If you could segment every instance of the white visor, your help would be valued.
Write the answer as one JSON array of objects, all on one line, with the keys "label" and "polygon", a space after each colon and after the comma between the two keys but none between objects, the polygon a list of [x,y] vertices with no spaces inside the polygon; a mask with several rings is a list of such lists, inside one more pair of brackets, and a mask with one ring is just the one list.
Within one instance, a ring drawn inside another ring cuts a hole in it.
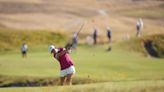
[{"label": "white visor", "polygon": [[49,52],[53,52],[51,51],[56,48],[55,47],[54,45],[50,45],[48,48]]}]

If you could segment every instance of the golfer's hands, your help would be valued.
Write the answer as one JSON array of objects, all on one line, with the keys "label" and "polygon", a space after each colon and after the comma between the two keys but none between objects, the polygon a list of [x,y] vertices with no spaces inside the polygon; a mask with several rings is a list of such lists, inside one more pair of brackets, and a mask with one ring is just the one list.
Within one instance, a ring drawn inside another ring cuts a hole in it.
[{"label": "golfer's hands", "polygon": [[66,49],[67,53],[71,53],[71,47],[67,47]]}]

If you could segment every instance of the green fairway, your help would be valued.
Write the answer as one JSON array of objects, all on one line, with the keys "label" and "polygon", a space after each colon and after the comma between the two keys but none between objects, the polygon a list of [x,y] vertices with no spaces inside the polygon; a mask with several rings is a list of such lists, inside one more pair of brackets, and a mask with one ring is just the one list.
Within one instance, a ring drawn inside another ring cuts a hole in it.
[{"label": "green fairway", "polygon": [[[153,58],[144,57],[140,54],[134,53],[119,49],[118,47],[113,47],[113,50],[110,52],[105,51],[106,47],[107,46],[98,46],[94,47],[80,46],[77,50],[77,51],[72,53],[71,56],[73,58],[77,73],[76,73],[75,77],[86,78],[91,78],[97,80],[105,80],[109,81],[122,80],[156,80],[163,79],[164,77],[164,69],[163,65],[164,65],[163,59],[159,59]],[[28,53],[28,57],[26,58],[22,58],[20,53],[16,53],[1,55],[0,58],[0,73],[1,75],[20,76],[25,76],[46,77],[58,77],[59,75],[59,65],[57,61],[52,58],[52,57],[49,52],[48,54],[47,48],[44,48],[40,51],[32,52]]]},{"label": "green fairway", "polygon": [[[134,52],[125,50],[118,44],[114,44],[111,52],[106,51],[107,45],[89,46],[85,46],[83,45],[78,47],[77,51],[75,51],[70,55],[74,61],[75,66],[76,70],[76,74],[73,79],[73,83],[79,85],[75,86],[69,86],[71,87],[66,86],[62,87],[58,86],[42,87],[36,87],[30,88],[32,87],[14,88],[0,88],[0,92],[53,92],[54,90],[58,92],[86,92],[110,92],[108,91],[115,92],[153,92],[157,91],[159,92],[163,92],[164,84],[164,69],[163,65],[164,65],[163,59],[154,58],[146,57],[139,53]],[[26,82],[35,80],[38,78],[48,78],[50,77],[59,80],[59,73],[60,69],[58,62],[52,58],[51,54],[47,50],[47,46],[41,46],[35,50],[32,48],[32,51],[29,51],[27,58],[22,58],[21,53],[17,51],[11,53],[1,54],[0,59],[0,65],[1,85],[10,83],[15,82]],[[93,83],[95,84],[90,84],[80,85],[86,83]],[[91,79],[93,81],[88,81]],[[94,83],[99,82],[101,83]]]}]

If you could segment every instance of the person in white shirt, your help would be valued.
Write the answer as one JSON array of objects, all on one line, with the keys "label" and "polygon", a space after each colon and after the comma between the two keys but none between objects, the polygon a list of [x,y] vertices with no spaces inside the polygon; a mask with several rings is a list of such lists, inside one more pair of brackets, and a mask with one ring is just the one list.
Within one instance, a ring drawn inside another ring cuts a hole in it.
[{"label": "person in white shirt", "polygon": [[25,57],[27,57],[27,51],[28,47],[27,44],[23,43],[21,49],[23,59]]},{"label": "person in white shirt", "polygon": [[140,37],[141,36],[141,32],[143,28],[144,24],[143,25],[143,20],[141,18],[137,21],[136,26],[136,37]]}]

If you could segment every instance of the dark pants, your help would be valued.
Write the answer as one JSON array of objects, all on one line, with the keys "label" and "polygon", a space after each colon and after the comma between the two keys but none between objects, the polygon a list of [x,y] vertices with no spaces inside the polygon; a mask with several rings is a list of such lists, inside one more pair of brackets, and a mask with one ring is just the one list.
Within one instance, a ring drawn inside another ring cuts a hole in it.
[{"label": "dark pants", "polygon": [[27,52],[26,51],[22,51],[22,56],[25,57]]}]

